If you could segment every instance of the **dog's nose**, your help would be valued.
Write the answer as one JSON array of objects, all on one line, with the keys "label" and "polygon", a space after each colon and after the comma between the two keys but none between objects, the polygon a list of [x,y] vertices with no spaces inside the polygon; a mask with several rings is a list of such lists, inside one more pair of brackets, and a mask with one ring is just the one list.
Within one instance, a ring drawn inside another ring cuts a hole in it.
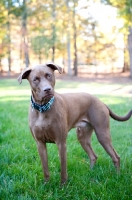
[{"label": "dog's nose", "polygon": [[51,89],[50,87],[46,87],[45,89],[44,87],[44,92],[48,92],[52,90]]}]

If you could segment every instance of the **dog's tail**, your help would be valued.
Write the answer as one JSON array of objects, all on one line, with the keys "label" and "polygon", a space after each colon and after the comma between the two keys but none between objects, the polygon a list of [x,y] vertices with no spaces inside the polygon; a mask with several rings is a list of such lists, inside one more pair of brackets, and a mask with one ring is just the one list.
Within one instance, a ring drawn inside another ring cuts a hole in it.
[{"label": "dog's tail", "polygon": [[131,110],[126,114],[128,115],[122,116],[118,116],[114,113],[111,111],[109,107],[107,107],[109,111],[109,115],[115,120],[120,121],[127,121],[129,118],[130,120],[130,118],[132,115],[132,110]]}]

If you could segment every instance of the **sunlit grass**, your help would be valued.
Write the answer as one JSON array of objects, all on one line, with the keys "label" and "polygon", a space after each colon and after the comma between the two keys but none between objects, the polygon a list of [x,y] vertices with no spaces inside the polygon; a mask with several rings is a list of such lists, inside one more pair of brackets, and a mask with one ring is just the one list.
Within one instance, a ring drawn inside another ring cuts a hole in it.
[{"label": "sunlit grass", "polygon": [[[89,161],[86,154],[81,147],[76,138],[75,129],[72,129],[69,134],[67,141],[67,153],[68,171],[69,179],[67,183],[64,187],[60,188],[60,164],[57,147],[53,144],[48,144],[49,167],[51,176],[50,182],[46,184],[43,184],[43,175],[41,165],[36,146],[36,144],[28,128],[28,107],[30,99],[30,91],[28,83],[26,80],[19,86],[16,80],[0,80],[0,199],[3,200],[31,200],[29,199],[38,200],[56,200],[60,199],[63,200],[67,199],[84,200],[130,200],[132,197],[132,119],[123,123],[115,121],[111,119],[111,134],[114,148],[121,157],[121,170],[120,174],[117,174],[110,158],[103,149],[97,140],[95,134],[93,134],[92,141],[93,150],[98,154],[98,160],[93,170],[90,170]],[[131,97],[96,94],[104,103],[108,104],[113,111],[119,115],[125,115],[132,107],[132,99]],[[77,82],[69,82],[58,80],[56,87],[56,91],[64,91],[68,88],[73,90],[84,87],[88,88],[101,87],[101,83],[87,83],[85,84]]]}]

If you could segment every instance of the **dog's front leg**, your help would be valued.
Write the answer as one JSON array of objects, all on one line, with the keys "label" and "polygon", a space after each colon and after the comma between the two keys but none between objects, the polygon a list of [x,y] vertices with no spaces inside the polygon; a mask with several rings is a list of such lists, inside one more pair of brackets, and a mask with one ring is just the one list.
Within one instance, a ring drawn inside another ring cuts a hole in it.
[{"label": "dog's front leg", "polygon": [[37,143],[38,147],[38,151],[41,159],[44,175],[44,178],[46,182],[49,181],[49,174],[48,165],[48,161],[47,152],[46,143],[40,142]]},{"label": "dog's front leg", "polygon": [[59,154],[60,158],[61,170],[61,184],[64,184],[66,182],[67,178],[67,163],[66,148],[66,143],[60,143],[62,144],[58,144]]}]

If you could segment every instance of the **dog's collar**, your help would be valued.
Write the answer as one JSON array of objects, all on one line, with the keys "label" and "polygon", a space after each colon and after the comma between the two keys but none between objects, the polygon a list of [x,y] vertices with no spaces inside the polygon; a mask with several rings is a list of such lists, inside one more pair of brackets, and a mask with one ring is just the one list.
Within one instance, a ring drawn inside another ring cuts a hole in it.
[{"label": "dog's collar", "polygon": [[34,102],[32,96],[31,97],[31,104],[32,108],[37,110],[42,113],[43,112],[49,110],[52,105],[54,101],[54,96],[50,99],[48,103],[41,105],[38,104]]}]

